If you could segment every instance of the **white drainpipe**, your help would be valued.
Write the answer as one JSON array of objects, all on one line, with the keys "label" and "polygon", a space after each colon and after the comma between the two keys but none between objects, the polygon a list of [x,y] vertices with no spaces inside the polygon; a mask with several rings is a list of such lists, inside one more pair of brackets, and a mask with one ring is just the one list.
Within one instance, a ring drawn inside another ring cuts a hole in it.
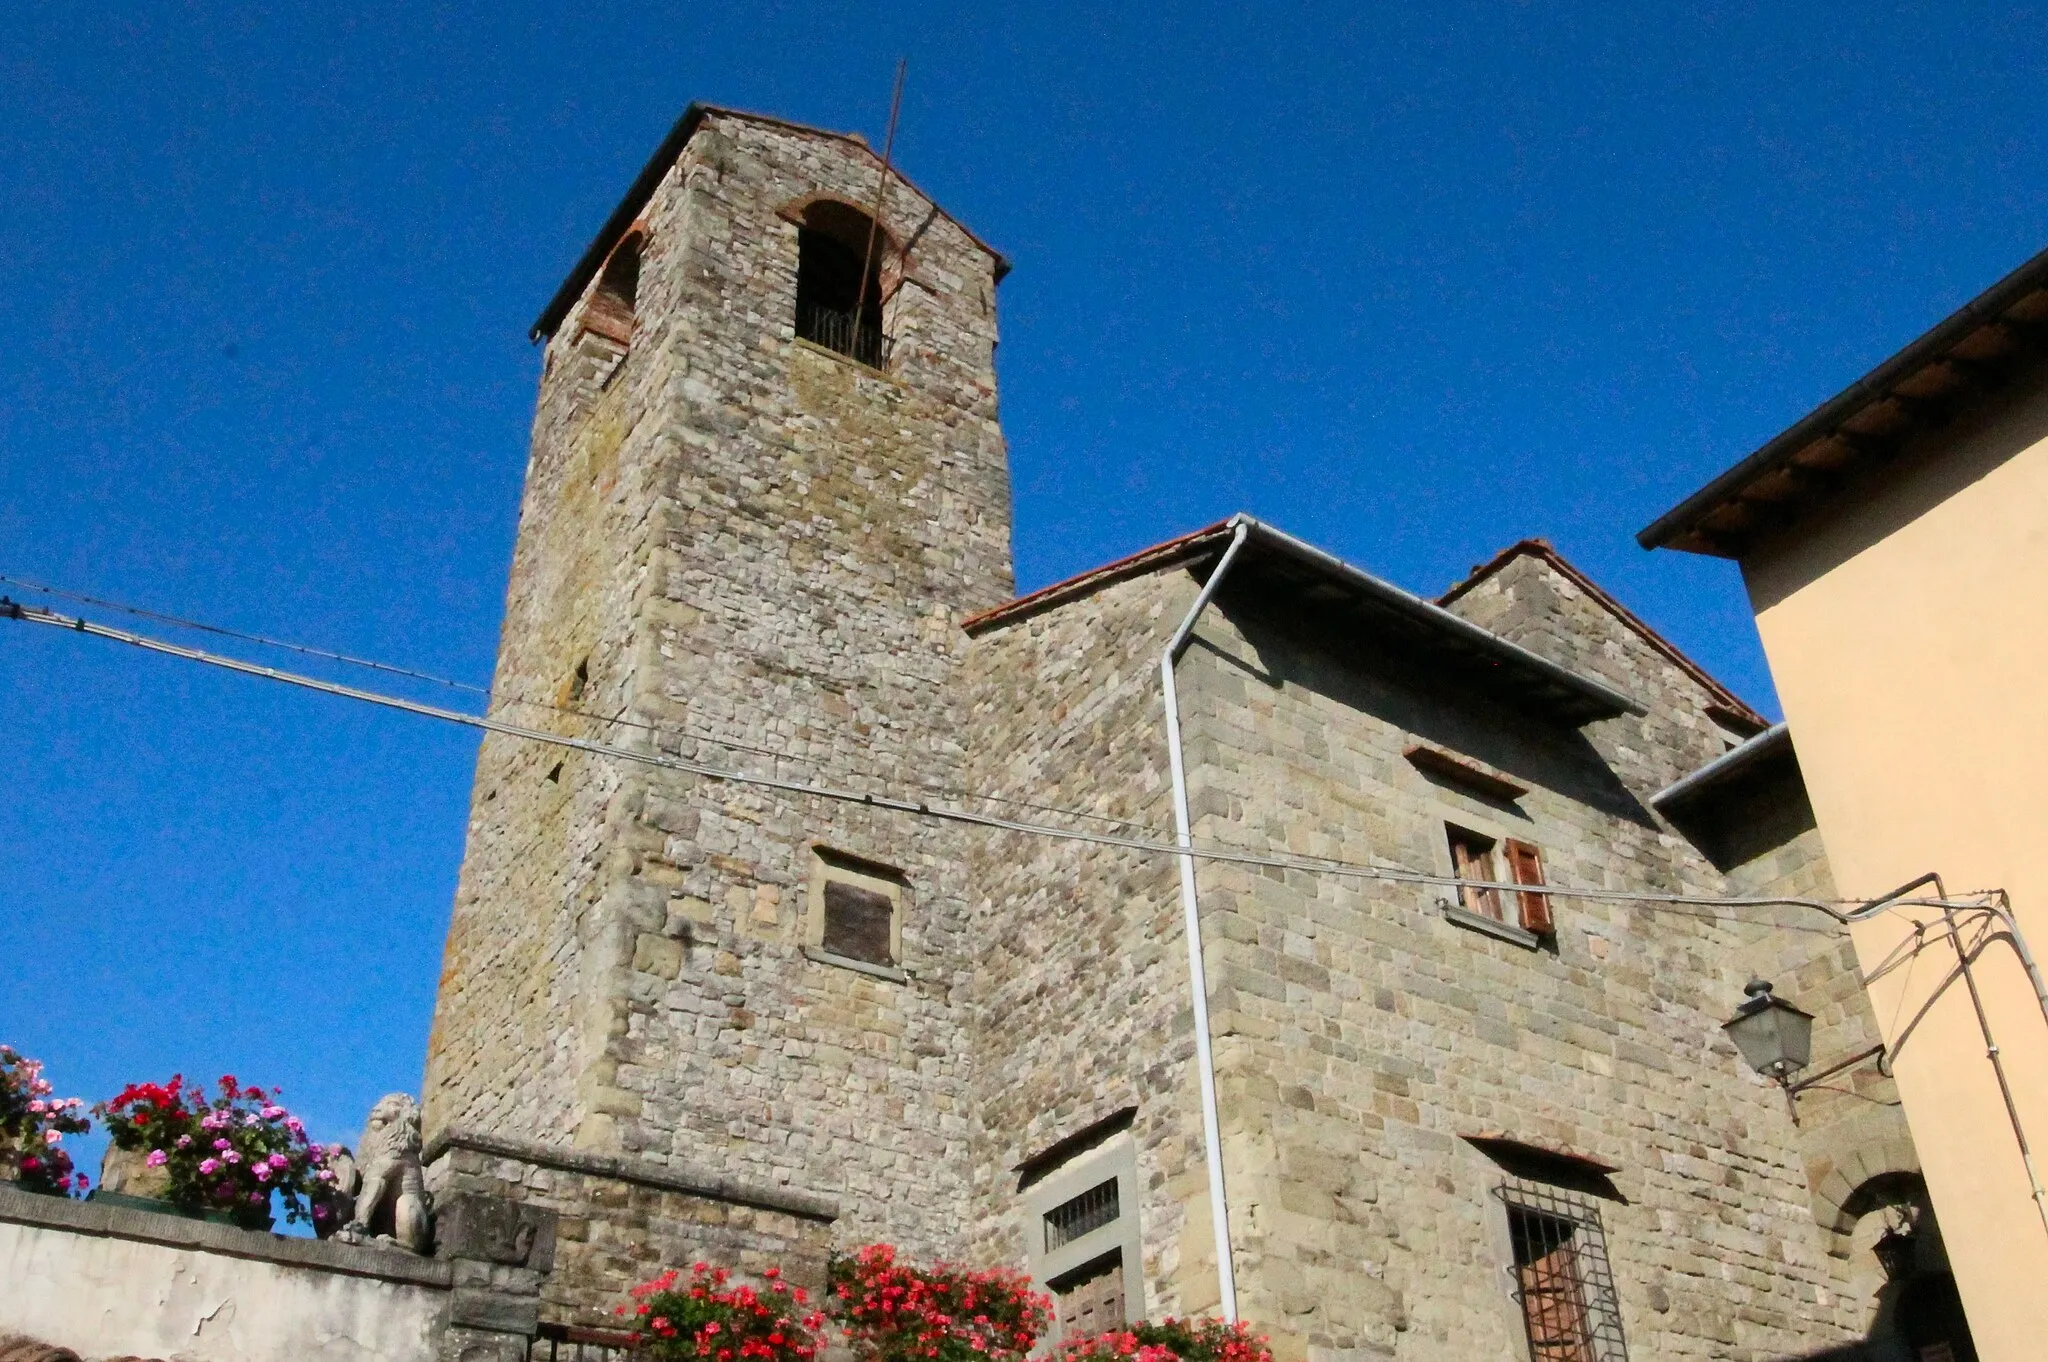
[{"label": "white drainpipe", "polygon": [[1160,665],[1168,743],[1181,894],[1187,950],[1196,1051],[1221,1312],[1226,1323],[1237,1323],[1238,1314],[1223,1168],[1204,961],[1187,784],[1182,749],[1175,666],[1199,618],[1222,583],[1255,523],[1241,514],[1232,518],[1233,537],[1162,656]]}]

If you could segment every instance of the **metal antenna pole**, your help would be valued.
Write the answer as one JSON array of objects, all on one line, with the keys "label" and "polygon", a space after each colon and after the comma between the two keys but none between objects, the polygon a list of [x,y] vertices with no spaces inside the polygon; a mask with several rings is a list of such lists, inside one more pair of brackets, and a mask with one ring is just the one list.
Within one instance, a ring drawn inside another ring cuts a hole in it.
[{"label": "metal antenna pole", "polygon": [[[886,192],[907,66],[907,58],[901,58],[896,73],[874,210],[871,216],[869,238],[863,258],[863,267],[854,307],[856,335],[859,328],[859,320],[865,305],[865,293],[871,269],[879,282],[879,271],[875,257],[876,243]],[[882,321],[878,314],[878,329]]]}]

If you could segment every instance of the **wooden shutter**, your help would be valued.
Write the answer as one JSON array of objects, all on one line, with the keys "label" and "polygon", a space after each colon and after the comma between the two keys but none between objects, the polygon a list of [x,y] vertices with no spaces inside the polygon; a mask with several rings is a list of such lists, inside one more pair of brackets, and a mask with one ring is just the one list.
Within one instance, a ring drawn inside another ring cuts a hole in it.
[{"label": "wooden shutter", "polygon": [[[1490,882],[1498,878],[1491,840],[1453,826],[1447,828],[1455,873],[1460,880]],[[1504,920],[1499,890],[1461,883],[1458,890],[1461,905],[1469,911],[1496,920]]]},{"label": "wooden shutter", "polygon": [[840,881],[827,881],[823,894],[824,921],[822,947],[827,952],[861,962],[886,966],[895,964],[892,948],[894,904],[887,894]]},{"label": "wooden shutter", "polygon": [[[1511,839],[1506,842],[1505,851],[1511,878],[1516,884],[1539,885],[1545,884],[1543,868],[1538,850],[1530,844]],[[1521,925],[1527,930],[1538,935],[1550,934],[1554,927],[1549,898],[1545,893],[1522,892],[1518,894]]]},{"label": "wooden shutter", "polygon": [[1578,1282],[1573,1247],[1567,1242],[1532,1262],[1516,1267],[1527,1329],[1534,1362],[1594,1362],[1591,1332]]},{"label": "wooden shutter", "polygon": [[1127,1321],[1121,1254],[1102,1259],[1082,1269],[1062,1285],[1055,1288],[1058,1318],[1063,1339],[1078,1339],[1125,1328]]}]

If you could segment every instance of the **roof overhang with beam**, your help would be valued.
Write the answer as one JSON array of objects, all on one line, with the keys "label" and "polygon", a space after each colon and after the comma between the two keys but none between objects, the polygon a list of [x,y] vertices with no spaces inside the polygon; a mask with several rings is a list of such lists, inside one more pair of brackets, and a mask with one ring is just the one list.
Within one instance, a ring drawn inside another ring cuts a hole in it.
[{"label": "roof overhang with beam", "polygon": [[1596,720],[1646,712],[1641,704],[1624,692],[1550,661],[1465,619],[1245,514],[998,606],[963,622],[970,635],[981,634],[1056,608],[1119,581],[1182,565],[1203,572],[1219,557],[1241,523],[1249,534],[1232,571],[1228,591],[1265,593],[1300,603],[1335,635],[1371,637],[1376,648],[1392,645],[1406,661],[1447,669],[1486,693],[1578,726]]},{"label": "roof overhang with beam", "polygon": [[1761,540],[1791,526],[1852,486],[1883,474],[1915,436],[1948,422],[1966,405],[2000,389],[2017,370],[2048,352],[2048,250],[2044,250],[1860,379],[1641,531],[1636,538],[1645,549],[1665,548],[1739,559]]}]

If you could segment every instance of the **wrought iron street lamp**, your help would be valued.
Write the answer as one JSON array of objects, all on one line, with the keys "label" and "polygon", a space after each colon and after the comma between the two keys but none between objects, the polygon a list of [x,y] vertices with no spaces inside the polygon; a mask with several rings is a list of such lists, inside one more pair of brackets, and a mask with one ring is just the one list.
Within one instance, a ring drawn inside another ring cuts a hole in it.
[{"label": "wrought iron street lamp", "polygon": [[1810,1064],[1813,1015],[1774,995],[1770,982],[1753,977],[1744,988],[1746,996],[1735,1017],[1722,1026],[1747,1063],[1756,1071],[1789,1089],[1790,1075]]},{"label": "wrought iron street lamp", "polygon": [[1795,1126],[1798,1122],[1797,1095],[1870,1059],[1879,1059],[1882,1073],[1885,1048],[1881,1042],[1796,1082],[1791,1077],[1810,1063],[1814,1016],[1773,994],[1770,982],[1753,977],[1745,987],[1746,999],[1723,1028],[1751,1068],[1780,1085]]}]

